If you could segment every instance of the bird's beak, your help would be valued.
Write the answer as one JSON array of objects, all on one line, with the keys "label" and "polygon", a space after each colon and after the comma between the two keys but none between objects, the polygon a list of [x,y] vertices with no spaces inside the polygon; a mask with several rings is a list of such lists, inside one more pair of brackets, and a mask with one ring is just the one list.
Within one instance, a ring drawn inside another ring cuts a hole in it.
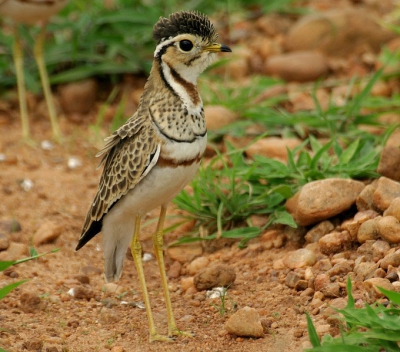
[{"label": "bird's beak", "polygon": [[203,51],[215,52],[232,52],[232,50],[227,45],[218,43],[214,43],[204,47]]}]

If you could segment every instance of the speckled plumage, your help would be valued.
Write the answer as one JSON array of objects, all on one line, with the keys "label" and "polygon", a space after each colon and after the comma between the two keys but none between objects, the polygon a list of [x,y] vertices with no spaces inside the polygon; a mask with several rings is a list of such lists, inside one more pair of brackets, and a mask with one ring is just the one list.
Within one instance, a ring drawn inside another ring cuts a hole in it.
[{"label": "speckled plumage", "polygon": [[[206,17],[194,12],[181,12],[172,15],[167,19],[162,18],[154,27],[153,37],[160,42],[156,47],[152,69],[136,112],[126,123],[106,139],[106,145],[97,156],[102,156],[101,162],[104,166],[97,193],[86,217],[81,235],[76,249],[78,250],[99,232],[103,231],[103,240],[106,281],[114,281],[120,278],[127,248],[131,242],[131,250],[137,269],[143,293],[149,321],[150,340],[169,341],[169,338],[158,334],[155,329],[142,267],[139,233],[140,218],[157,206],[162,206],[157,230],[153,237],[154,248],[159,267],[168,315],[168,329],[169,335],[187,334],[178,330],[173,316],[162,253],[163,249],[162,229],[167,205],[194,176],[206,147],[207,134],[202,101],[197,90],[197,77],[213,60],[216,52],[230,51],[229,47],[214,42],[216,35],[213,27]],[[160,36],[169,36],[164,42]]]}]

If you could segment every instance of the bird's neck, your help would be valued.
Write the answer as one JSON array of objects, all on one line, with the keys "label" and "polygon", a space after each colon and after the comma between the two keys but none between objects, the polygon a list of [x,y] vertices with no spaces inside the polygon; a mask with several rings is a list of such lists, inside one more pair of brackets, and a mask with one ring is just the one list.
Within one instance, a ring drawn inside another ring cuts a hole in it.
[{"label": "bird's neck", "polygon": [[206,129],[204,115],[203,104],[197,89],[197,85],[184,79],[173,67],[162,61],[154,61],[153,66],[143,94],[139,109],[149,109],[146,113],[150,112],[151,117],[160,130],[166,137],[180,141],[191,141],[206,134]]}]

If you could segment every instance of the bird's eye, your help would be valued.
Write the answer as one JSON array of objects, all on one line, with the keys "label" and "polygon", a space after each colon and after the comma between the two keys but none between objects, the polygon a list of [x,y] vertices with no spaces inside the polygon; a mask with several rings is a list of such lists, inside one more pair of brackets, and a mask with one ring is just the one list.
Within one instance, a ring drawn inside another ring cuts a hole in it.
[{"label": "bird's eye", "polygon": [[179,46],[181,50],[188,52],[193,48],[193,43],[189,40],[183,40],[179,42]]}]

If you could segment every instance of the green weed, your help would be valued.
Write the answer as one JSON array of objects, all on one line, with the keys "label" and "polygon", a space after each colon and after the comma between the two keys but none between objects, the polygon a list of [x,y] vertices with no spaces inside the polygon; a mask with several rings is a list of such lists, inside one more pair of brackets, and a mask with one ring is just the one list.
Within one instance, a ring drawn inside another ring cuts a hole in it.
[{"label": "green weed", "polygon": [[334,338],[330,335],[325,335],[321,342],[310,317],[307,313],[308,331],[313,348],[306,351],[319,352],[368,352],[398,352],[400,349],[400,295],[399,293],[379,288],[382,293],[389,299],[390,303],[387,307],[377,303],[370,305],[366,304],[364,308],[355,308],[355,302],[352,293],[352,285],[349,277],[347,283],[348,301],[347,306],[341,310],[337,310],[343,323],[341,327],[341,332],[340,337]]}]

